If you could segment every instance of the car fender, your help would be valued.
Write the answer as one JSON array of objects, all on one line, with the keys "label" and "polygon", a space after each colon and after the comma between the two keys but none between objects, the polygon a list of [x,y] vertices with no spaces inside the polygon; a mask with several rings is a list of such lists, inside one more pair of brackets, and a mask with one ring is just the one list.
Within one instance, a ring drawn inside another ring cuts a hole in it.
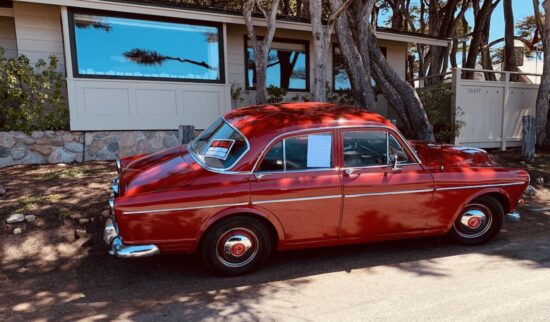
[{"label": "car fender", "polygon": [[468,197],[460,206],[457,210],[455,214],[453,215],[452,220],[449,224],[447,228],[447,230],[451,229],[454,223],[462,211],[470,202],[483,195],[494,193],[500,194],[503,195],[510,203],[510,196],[508,192],[504,189],[499,187],[488,187],[490,188],[485,188],[476,192]]},{"label": "car fender", "polygon": [[198,236],[198,240],[201,240],[204,234],[211,226],[219,221],[230,216],[240,214],[250,214],[254,215],[259,216],[270,222],[275,229],[279,241],[285,240],[285,235],[284,230],[282,225],[276,216],[267,211],[263,209],[250,206],[244,206],[242,207],[233,207],[224,209],[213,215],[209,218],[205,222],[201,227]]}]

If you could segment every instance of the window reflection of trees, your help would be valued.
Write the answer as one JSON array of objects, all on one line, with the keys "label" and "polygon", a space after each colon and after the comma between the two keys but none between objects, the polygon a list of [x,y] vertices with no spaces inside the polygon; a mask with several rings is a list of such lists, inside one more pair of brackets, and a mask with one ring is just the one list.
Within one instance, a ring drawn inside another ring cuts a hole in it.
[{"label": "window reflection of trees", "polygon": [[[291,80],[301,80],[306,81],[307,75],[304,64],[298,64],[299,58],[307,59],[305,52],[299,51],[276,49],[271,49],[269,53],[267,67],[268,69],[279,65],[279,69],[280,83],[278,87],[286,89],[306,89],[305,85],[294,88],[290,86]],[[252,79],[249,80],[249,86],[254,87],[256,83],[256,75],[254,65],[255,63],[252,48],[248,48],[248,65],[249,73],[252,72]],[[268,83],[273,83],[269,80],[268,78]]]}]

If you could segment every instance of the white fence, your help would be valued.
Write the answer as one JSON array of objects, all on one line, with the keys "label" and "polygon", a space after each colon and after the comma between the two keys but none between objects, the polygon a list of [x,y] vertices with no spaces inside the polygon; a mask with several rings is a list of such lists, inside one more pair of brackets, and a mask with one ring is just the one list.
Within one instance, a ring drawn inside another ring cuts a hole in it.
[{"label": "white fence", "polygon": [[[423,87],[425,79],[436,77],[443,79],[444,83],[452,82],[453,95],[451,115],[457,120],[463,121],[464,125],[454,143],[460,145],[482,148],[500,148],[504,150],[508,147],[518,147],[522,145],[522,117],[526,115],[535,115],[535,105],[539,84],[532,84],[540,80],[540,74],[516,72],[508,72],[478,69],[455,68],[450,72],[417,79],[413,83],[418,87]],[[463,79],[464,72],[473,73],[473,79]],[[497,80],[491,80],[486,78],[493,78]]]},{"label": "white fence", "polygon": [[[527,83],[527,76],[540,76],[540,74],[467,69],[456,68],[452,72],[453,89],[454,95],[453,104],[454,114],[457,120],[462,120],[465,124],[460,133],[455,139],[455,144],[484,148],[500,148],[504,150],[508,147],[517,147],[522,145],[522,115],[535,115],[535,104],[539,85]],[[474,72],[474,80],[462,79],[463,71]],[[495,75],[496,81],[480,79],[482,75],[490,72]]]}]

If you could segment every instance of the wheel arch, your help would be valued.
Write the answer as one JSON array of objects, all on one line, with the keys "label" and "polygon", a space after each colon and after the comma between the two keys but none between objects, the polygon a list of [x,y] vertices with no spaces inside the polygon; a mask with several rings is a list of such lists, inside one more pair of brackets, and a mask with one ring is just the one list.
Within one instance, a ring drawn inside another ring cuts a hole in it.
[{"label": "wheel arch", "polygon": [[462,212],[466,206],[476,199],[481,197],[488,196],[495,198],[502,206],[505,214],[511,210],[511,206],[510,202],[511,198],[507,191],[501,188],[496,187],[490,188],[483,189],[473,194],[466,199],[457,210],[447,228],[449,231],[458,217]]},{"label": "wheel arch", "polygon": [[210,217],[202,226],[199,232],[198,239],[198,245],[200,245],[206,234],[213,226],[222,220],[237,216],[248,216],[257,220],[263,223],[269,231],[274,240],[274,247],[276,247],[280,240],[285,240],[283,227],[277,218],[273,215],[255,208],[245,207],[237,207],[225,209]]}]

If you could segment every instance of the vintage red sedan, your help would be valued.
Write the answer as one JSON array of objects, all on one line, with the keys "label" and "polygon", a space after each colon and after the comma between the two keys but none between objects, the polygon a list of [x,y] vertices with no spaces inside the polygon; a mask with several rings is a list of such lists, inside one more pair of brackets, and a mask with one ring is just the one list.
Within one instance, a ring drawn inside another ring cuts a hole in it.
[{"label": "vintage red sedan", "polygon": [[489,241],[499,232],[505,220],[518,221],[517,204],[529,182],[527,171],[500,167],[484,150],[455,146],[408,142],[393,124],[381,116],[356,108],[325,103],[289,103],[284,104],[247,107],[230,112],[216,121],[188,145],[148,155],[123,159],[117,162],[119,175],[113,182],[112,215],[105,226],[104,239],[110,246],[112,254],[123,258],[148,256],[163,253],[200,253],[205,265],[214,272],[229,275],[243,274],[260,267],[274,250],[286,250],[428,236],[445,235],[462,244],[475,245]]}]

